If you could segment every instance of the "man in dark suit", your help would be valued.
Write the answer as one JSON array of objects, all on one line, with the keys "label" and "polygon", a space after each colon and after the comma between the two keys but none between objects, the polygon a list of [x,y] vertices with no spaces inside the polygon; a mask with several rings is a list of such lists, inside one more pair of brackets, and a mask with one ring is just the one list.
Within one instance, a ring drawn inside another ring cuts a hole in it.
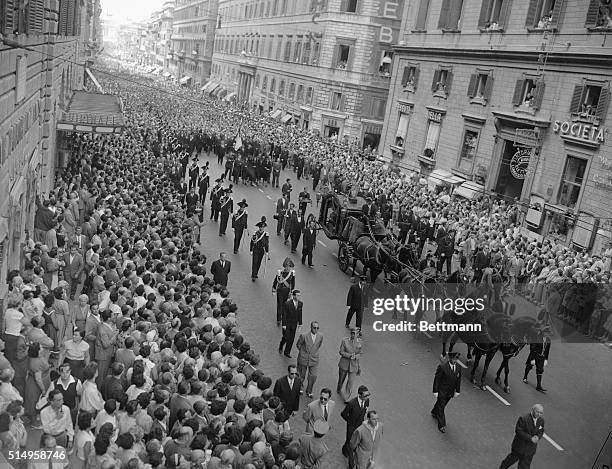
[{"label": "man in dark suit", "polygon": [[220,210],[220,200],[223,194],[224,194],[224,190],[222,186],[223,179],[221,178],[215,179],[216,185],[211,192],[211,214],[210,219],[217,221],[219,216]]},{"label": "man in dark suit", "polygon": [[283,195],[277,202],[276,208],[277,230],[277,235],[280,235],[282,230],[285,217],[287,211],[289,207],[289,200],[287,196]]},{"label": "man in dark suit", "polygon": [[101,394],[104,400],[115,399],[118,403],[121,399],[124,392],[124,387],[121,378],[124,371],[124,364],[115,361],[110,367],[111,375],[105,377],[102,382],[101,387]]},{"label": "man in dark suit", "polygon": [[301,263],[304,264],[307,257],[308,259],[308,266],[313,267],[312,257],[316,244],[316,229],[314,220],[310,220],[308,227],[304,229],[302,241],[303,242]]},{"label": "man in dark suit", "polygon": [[532,459],[536,452],[538,443],[543,436],[544,432],[543,405],[539,404],[535,404],[532,408],[530,413],[519,417],[515,429],[515,436],[512,443],[510,454],[501,462],[500,469],[507,469],[518,461],[518,469],[529,469]]},{"label": "man in dark suit", "polygon": [[365,416],[368,410],[370,393],[367,387],[361,384],[358,389],[358,396],[352,399],[346,403],[345,407],[341,413],[341,417],[346,421],[346,439],[342,449],[343,455],[349,459],[349,468],[354,468],[354,455],[350,448],[350,440],[355,430],[364,422]]},{"label": "man in dark suit", "polygon": [[200,200],[200,204],[204,205],[204,201],[205,202],[208,189],[209,189],[210,181],[209,175],[207,173],[207,168],[206,166],[203,170],[203,176],[200,178],[198,191],[199,193]]},{"label": "man in dark suit", "polygon": [[194,185],[185,196],[186,215],[189,217],[195,213],[199,199],[199,195],[195,191],[195,187]]},{"label": "man in dark suit", "polygon": [[82,255],[78,251],[78,245],[72,244],[69,252],[65,254],[63,259],[64,263],[64,279],[69,283],[70,289],[70,300],[74,300],[74,296],[81,279],[81,275],[84,268],[84,261]]},{"label": "man in dark suit", "polygon": [[284,244],[287,244],[289,237],[293,230],[293,227],[297,224],[298,220],[298,214],[295,208],[295,204],[289,203],[289,208],[286,212],[285,216],[284,231]]},{"label": "man in dark suit", "polygon": [[371,221],[369,222],[375,221],[376,214],[377,210],[375,205],[372,202],[372,200],[369,196],[367,199],[366,197],[366,202],[362,207],[362,213],[364,217],[364,221]]},{"label": "man in dark suit", "polygon": [[301,300],[299,300],[300,294],[299,290],[292,290],[292,296],[285,304],[282,315],[282,338],[278,350],[281,354],[284,345],[284,355],[289,358],[291,358],[290,352],[294,342],[296,331],[302,324],[302,312],[303,304]]},{"label": "man in dark suit", "polygon": [[289,412],[297,412],[299,406],[300,390],[302,386],[302,382],[298,374],[296,365],[288,365],[288,375],[278,379],[275,383],[273,391],[274,395],[278,397],[282,403],[284,408]]},{"label": "man in dark suit", "polygon": [[299,242],[299,240],[305,227],[305,221],[304,216],[302,212],[298,211],[294,220],[291,225],[291,234],[290,232],[291,240],[291,253],[295,253]]},{"label": "man in dark suit", "polygon": [[536,377],[537,381],[536,390],[543,393],[546,393],[546,389],[542,387],[542,377],[545,365],[547,367],[551,343],[550,337],[549,337],[551,330],[550,326],[545,326],[540,332],[538,341],[530,344],[530,350],[528,358],[527,357],[523,381],[525,383],[529,383],[527,381],[530,370],[535,366],[536,370]]},{"label": "man in dark suit", "polygon": [[290,182],[292,180],[289,178],[287,178],[285,183],[282,185],[281,190],[284,197],[286,196],[287,200],[290,201],[290,197],[292,189],[292,186]]},{"label": "man in dark suit", "polygon": [[353,315],[356,314],[356,327],[361,330],[363,311],[366,301],[364,291],[366,276],[362,275],[357,282],[353,283],[350,288],[347,297],[347,301],[346,305],[348,309],[345,322],[345,327],[349,329]]},{"label": "man in dark suit", "polygon": [[247,229],[248,212],[245,210],[248,205],[245,198],[237,204],[239,208],[236,214],[233,215],[232,222],[232,227],[234,231],[234,254],[237,254],[239,249],[244,230]]},{"label": "man in dark suit", "polygon": [[226,255],[225,251],[220,253],[220,258],[212,263],[210,272],[213,276],[214,284],[219,284],[226,287],[228,282],[228,275],[231,270],[231,262],[226,260]]},{"label": "man in dark suit", "polygon": [[435,375],[433,386],[433,392],[434,396],[437,400],[431,412],[432,417],[436,419],[438,423],[438,428],[440,432],[445,433],[446,423],[444,409],[451,398],[458,397],[460,393],[461,375],[461,368],[457,365],[458,352],[448,352],[448,362],[438,365]]},{"label": "man in dark suit", "polygon": [[219,236],[225,235],[226,230],[230,216],[233,212],[233,200],[230,195],[233,192],[230,184],[230,188],[226,189],[223,195],[220,200],[220,215]]}]

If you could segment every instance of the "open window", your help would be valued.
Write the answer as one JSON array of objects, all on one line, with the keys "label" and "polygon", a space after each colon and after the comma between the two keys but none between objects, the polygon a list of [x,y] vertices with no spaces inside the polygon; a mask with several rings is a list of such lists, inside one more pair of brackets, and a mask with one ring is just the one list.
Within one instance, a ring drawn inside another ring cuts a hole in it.
[{"label": "open window", "polygon": [[591,0],[588,8],[585,27],[591,30],[612,30],[612,2],[609,0]]},{"label": "open window", "polygon": [[529,111],[534,111],[539,110],[541,106],[545,87],[543,80],[539,77],[526,77],[517,81],[513,97],[513,104],[519,107],[520,110]]},{"label": "open window", "polygon": [[393,51],[383,51],[381,55],[381,61],[379,67],[379,71],[378,69],[380,75],[386,77],[390,77],[391,75],[393,56]]},{"label": "open window", "polygon": [[587,81],[583,83],[575,86],[570,105],[570,111],[573,117],[591,122],[595,121],[600,122],[604,120],[607,112],[609,99],[609,87],[608,82],[595,82]]},{"label": "open window", "polygon": [[404,67],[402,77],[401,85],[404,92],[415,92],[417,88],[418,77],[419,75],[419,70],[418,66],[414,65],[408,65]]},{"label": "open window", "polygon": [[351,49],[350,45],[346,44],[338,44],[336,50],[336,59],[334,65],[335,68],[339,69],[344,70],[348,69]]},{"label": "open window", "polygon": [[435,71],[432,83],[432,91],[435,97],[441,97],[446,99],[450,93],[453,75],[451,69],[446,67],[442,67]]},{"label": "open window", "polygon": [[510,12],[511,4],[512,0],[483,0],[479,19],[478,26],[481,31],[503,31],[506,26]]},{"label": "open window", "polygon": [[553,30],[557,29],[560,19],[563,0],[529,0],[529,4],[527,12],[526,24],[527,30]]},{"label": "open window", "polygon": [[490,99],[492,92],[493,82],[493,78],[489,72],[480,71],[471,75],[470,81],[468,87],[468,97],[471,98],[471,102],[486,105]]}]

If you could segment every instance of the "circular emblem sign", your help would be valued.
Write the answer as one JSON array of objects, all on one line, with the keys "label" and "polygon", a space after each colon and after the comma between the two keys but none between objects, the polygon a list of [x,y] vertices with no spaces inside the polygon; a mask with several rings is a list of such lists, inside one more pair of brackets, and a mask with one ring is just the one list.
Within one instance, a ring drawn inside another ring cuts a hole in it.
[{"label": "circular emblem sign", "polygon": [[530,156],[532,150],[529,148],[518,150],[512,157],[510,163],[510,171],[513,177],[517,179],[524,179],[526,174],[529,163]]}]

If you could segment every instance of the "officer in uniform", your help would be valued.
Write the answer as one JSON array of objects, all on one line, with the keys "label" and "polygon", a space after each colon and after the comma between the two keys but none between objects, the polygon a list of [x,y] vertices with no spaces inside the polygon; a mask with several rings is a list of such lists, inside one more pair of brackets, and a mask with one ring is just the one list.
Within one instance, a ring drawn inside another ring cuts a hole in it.
[{"label": "officer in uniform", "polygon": [[269,248],[269,234],[263,230],[267,225],[265,216],[261,216],[261,221],[256,224],[258,228],[252,237],[250,244],[250,251],[252,254],[252,281],[258,278],[258,274],[264,255],[268,256]]},{"label": "officer in uniform", "polygon": [[223,178],[219,178],[215,180],[217,185],[212,189],[211,194],[211,214],[210,219],[216,221],[218,220],[220,208],[220,200],[223,194],[224,190],[222,186]]},{"label": "officer in uniform", "polygon": [[246,210],[248,204],[244,198],[243,200],[238,203],[239,208],[236,214],[233,215],[232,226],[234,230],[234,254],[237,254],[239,249],[243,233],[243,232],[247,227],[248,214]]},{"label": "officer in uniform", "polygon": [[189,189],[198,187],[199,172],[200,170],[197,163],[197,159],[194,159],[191,166],[189,170]]},{"label": "officer in uniform", "polygon": [[199,184],[199,188],[200,204],[204,204],[206,197],[207,192],[209,188],[210,183],[210,179],[208,174],[207,173],[208,168],[206,165],[203,169],[203,175],[200,179]]},{"label": "officer in uniform", "polygon": [[219,202],[220,208],[219,207],[221,221],[220,222],[219,232],[219,236],[225,235],[226,230],[229,219],[230,214],[233,213],[233,200],[229,194],[233,193],[232,189],[233,185],[231,183],[230,187],[224,191],[222,196]]},{"label": "officer in uniform", "polygon": [[288,299],[290,292],[295,289],[295,271],[293,270],[294,264],[292,260],[287,257],[283,263],[283,269],[278,270],[275,277],[272,288],[272,292],[276,293],[277,303],[277,326],[281,325],[283,309],[285,303]]},{"label": "officer in uniform", "polygon": [[537,381],[536,390],[543,393],[546,393],[546,389],[542,387],[542,376],[544,371],[544,367],[547,366],[551,343],[550,336],[551,330],[549,324],[540,329],[540,341],[530,344],[530,350],[529,355],[526,361],[526,365],[523,380],[524,383],[528,384],[528,375],[532,367],[536,366],[536,375]]}]

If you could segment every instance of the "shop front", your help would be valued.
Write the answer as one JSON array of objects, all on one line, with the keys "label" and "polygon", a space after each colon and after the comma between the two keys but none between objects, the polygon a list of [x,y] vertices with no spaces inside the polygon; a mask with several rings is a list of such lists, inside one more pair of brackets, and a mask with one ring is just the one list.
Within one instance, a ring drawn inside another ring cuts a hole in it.
[{"label": "shop front", "polygon": [[339,138],[342,134],[344,126],[344,119],[339,118],[334,116],[327,116],[323,115],[322,120],[322,130],[323,136],[330,138],[334,137]]},{"label": "shop front", "polygon": [[383,122],[362,119],[362,149],[367,150],[376,151],[379,147],[382,131],[383,126]]}]

